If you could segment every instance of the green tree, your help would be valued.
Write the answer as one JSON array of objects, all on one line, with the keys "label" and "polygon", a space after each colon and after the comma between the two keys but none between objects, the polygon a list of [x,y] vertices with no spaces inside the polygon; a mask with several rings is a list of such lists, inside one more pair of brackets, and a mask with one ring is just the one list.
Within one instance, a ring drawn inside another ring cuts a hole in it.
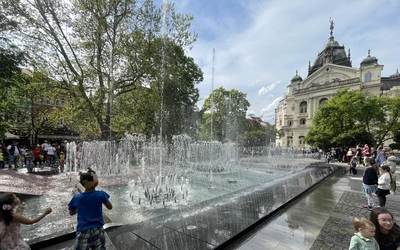
[{"label": "green tree", "polygon": [[321,106],[316,113],[312,121],[313,125],[305,138],[306,142],[311,145],[326,148],[333,146],[354,145],[366,143],[370,145],[379,145],[392,138],[394,128],[398,123],[400,107],[399,98],[394,98],[380,97],[373,95],[367,95],[363,94],[359,91],[350,91],[347,89],[341,89],[326,103]]},{"label": "green tree", "polygon": [[[101,138],[106,138],[110,136],[110,127],[112,120],[114,100],[118,97],[150,82],[159,74],[159,65],[154,58],[161,43],[160,37],[173,41],[175,45],[185,48],[189,48],[197,36],[189,31],[192,15],[184,15],[176,12],[173,4],[168,3],[158,9],[150,0],[137,1],[131,0],[99,0],[91,1],[77,0],[72,2],[49,0],[38,0],[34,1],[20,0],[3,1],[0,15],[7,18],[6,23],[14,22],[10,29],[11,38],[20,41],[31,58],[31,64],[37,69],[52,77],[56,81],[62,83],[61,87],[69,92],[74,99],[69,110],[79,113],[72,115],[76,118],[84,118]],[[93,96],[89,97],[89,89],[93,89]],[[166,14],[164,21],[162,14],[164,10]]]},{"label": "green tree", "polygon": [[201,139],[208,139],[222,141],[228,140],[231,141],[236,141],[238,136],[239,135],[246,131],[247,123],[246,114],[247,110],[250,105],[246,98],[246,94],[234,89],[228,91],[221,87],[214,90],[211,94],[205,101],[202,108],[203,118],[201,126]]},{"label": "green tree", "polygon": [[23,106],[23,100],[18,95],[18,90],[23,86],[23,82],[20,77],[21,73],[19,66],[25,62],[25,56],[16,46],[6,46],[6,48],[0,47],[0,117],[1,115],[0,124],[0,138],[5,138],[5,133],[12,127],[18,127],[25,120],[23,119],[25,112],[19,107]]}]

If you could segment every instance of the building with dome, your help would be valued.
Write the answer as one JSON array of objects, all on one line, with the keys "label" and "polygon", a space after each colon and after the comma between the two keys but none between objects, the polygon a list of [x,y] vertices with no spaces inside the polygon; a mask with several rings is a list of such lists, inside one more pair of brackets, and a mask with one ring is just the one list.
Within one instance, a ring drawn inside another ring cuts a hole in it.
[{"label": "building with dome", "polygon": [[309,62],[308,73],[307,77],[304,79],[296,73],[287,87],[289,92],[284,95],[278,106],[275,110],[275,124],[277,131],[276,146],[283,147],[292,147],[303,148],[308,146],[305,143],[304,139],[312,124],[312,120],[319,106],[325,102],[335,94],[340,88],[347,88],[351,90],[358,90],[365,94],[384,95],[392,95],[395,91],[400,93],[400,74],[398,71],[394,74],[388,77],[382,77],[381,74],[384,65],[380,65],[377,58],[371,55],[370,49],[366,58],[361,62],[359,67],[353,67],[350,53],[350,49],[346,52],[345,47],[340,45],[334,38],[333,34],[334,24],[331,20],[330,32],[330,36],[327,43],[318,55],[313,64]]}]

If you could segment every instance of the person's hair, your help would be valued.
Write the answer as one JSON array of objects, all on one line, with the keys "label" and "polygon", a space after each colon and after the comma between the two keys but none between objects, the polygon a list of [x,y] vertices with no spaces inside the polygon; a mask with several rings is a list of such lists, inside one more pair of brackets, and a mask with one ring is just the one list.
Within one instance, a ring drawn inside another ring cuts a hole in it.
[{"label": "person's hair", "polygon": [[5,193],[0,196],[0,221],[4,221],[5,225],[8,226],[10,226],[9,225],[13,219],[12,213],[13,211],[13,209],[7,209],[5,208],[7,205],[11,207],[15,199],[15,197],[13,193]]},{"label": "person's hair", "polygon": [[367,159],[366,157],[366,161],[365,159],[366,163],[368,163],[372,165],[376,164],[375,159],[372,157],[368,157]]},{"label": "person's hair", "polygon": [[[370,220],[375,226],[376,227],[375,232],[375,236],[374,236],[378,243],[379,243],[380,238],[382,233],[381,233],[379,229],[380,227],[378,220],[378,216],[381,214],[389,214],[394,220],[392,213],[389,212],[386,208],[382,207],[375,207],[377,208],[373,208],[370,214]],[[389,234],[393,235],[397,237],[400,236],[400,228],[395,222],[391,230],[389,230]]]},{"label": "person's hair", "polygon": [[356,231],[358,231],[359,228],[365,229],[368,226],[375,227],[374,223],[373,223],[369,220],[367,218],[361,217],[363,218],[354,218],[353,223],[353,225]]},{"label": "person's hair", "polygon": [[98,178],[95,172],[90,168],[87,169],[89,170],[85,173],[81,173],[80,176],[80,182],[84,187],[88,189],[92,188],[96,186],[98,181]]}]

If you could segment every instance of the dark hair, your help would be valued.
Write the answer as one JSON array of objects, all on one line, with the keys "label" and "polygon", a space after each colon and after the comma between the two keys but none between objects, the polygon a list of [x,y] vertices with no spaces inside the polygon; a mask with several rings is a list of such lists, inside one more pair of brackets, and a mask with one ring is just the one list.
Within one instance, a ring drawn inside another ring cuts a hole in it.
[{"label": "dark hair", "polygon": [[[375,236],[374,236],[377,242],[379,243],[380,238],[382,234],[379,229],[380,227],[378,220],[378,216],[381,214],[390,214],[390,215],[394,220],[392,213],[389,212],[386,208],[382,207],[375,207],[377,208],[373,208],[370,214],[370,220],[375,226],[376,227],[375,232]],[[395,223],[394,222],[392,229],[388,231],[390,235],[394,236],[394,238],[400,237],[400,227]]]},{"label": "dark hair", "polygon": [[5,193],[1,195],[0,200],[0,221],[5,221],[3,222],[7,225],[5,226],[9,226],[9,225],[13,219],[12,213],[13,211],[13,209],[8,210],[4,210],[3,207],[5,205],[12,205],[15,199],[15,197],[13,193]]}]

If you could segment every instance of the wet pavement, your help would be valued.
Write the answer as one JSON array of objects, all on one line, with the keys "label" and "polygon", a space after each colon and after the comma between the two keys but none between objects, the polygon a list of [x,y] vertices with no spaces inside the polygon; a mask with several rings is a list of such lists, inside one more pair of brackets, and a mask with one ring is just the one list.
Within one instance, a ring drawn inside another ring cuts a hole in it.
[{"label": "wet pavement", "polygon": [[[360,191],[351,189],[351,177],[346,174],[346,164],[338,163],[339,170],[332,176],[305,193],[301,194],[311,182],[325,177],[315,176],[302,180],[285,180],[291,184],[283,185],[281,189],[271,190],[263,188],[254,193],[242,196],[230,202],[223,202],[219,205],[206,209],[200,205],[192,208],[197,213],[191,213],[186,216],[169,214],[146,222],[121,227],[110,224],[106,225],[108,249],[239,249],[243,250],[252,249],[285,249],[289,250],[314,249],[348,249],[350,239],[354,232],[351,223],[353,218],[357,216],[369,216],[369,210],[362,208],[366,201],[365,195]],[[65,249],[73,244],[73,233],[55,242],[46,240],[32,245],[32,249]],[[400,216],[400,209],[397,204],[400,200],[400,196],[396,194],[387,196],[387,208],[393,213],[396,218]],[[275,209],[283,204],[288,193],[300,194],[297,198],[290,201],[284,209]],[[256,226],[252,223],[262,218],[263,221]],[[322,169],[326,164],[319,163]],[[228,240],[231,244],[224,244]]]}]

